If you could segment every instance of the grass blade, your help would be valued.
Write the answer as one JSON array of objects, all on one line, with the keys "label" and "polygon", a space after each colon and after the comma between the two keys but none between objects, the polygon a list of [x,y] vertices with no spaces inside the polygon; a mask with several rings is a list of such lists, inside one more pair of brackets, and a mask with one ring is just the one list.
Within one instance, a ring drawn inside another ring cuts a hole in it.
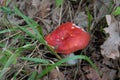
[{"label": "grass blade", "polygon": [[120,15],[120,7],[118,7],[115,9],[116,10],[111,13],[116,16]]},{"label": "grass blade", "polygon": [[36,80],[35,77],[36,79],[37,72],[33,71],[35,72],[32,72],[32,74],[29,78],[28,80]]},{"label": "grass blade", "polygon": [[[29,35],[35,38],[41,42],[42,44],[46,44],[45,39],[44,41],[43,35],[42,28],[40,28],[39,24],[38,25],[35,21],[21,13],[18,8],[17,10],[17,8],[18,7],[14,7],[14,9],[16,13],[17,14],[22,17],[33,30],[35,33],[34,37],[32,33],[30,35],[30,32],[26,29],[24,29],[20,27],[18,28],[21,28],[24,32],[29,33]],[[41,32],[38,32],[37,27],[39,30]],[[40,35],[40,33],[41,33],[41,34]],[[39,28],[38,28],[38,27],[39,27]]]},{"label": "grass blade", "polygon": [[9,66],[17,61],[17,58],[18,54],[13,54],[11,51],[7,50],[4,52],[7,53],[11,54],[11,55],[5,64],[4,67],[0,72],[0,79],[2,77],[7,70],[8,68],[9,70]]},{"label": "grass blade", "polygon": [[17,28],[12,28],[14,29],[10,29],[0,30],[0,34],[8,32],[10,32],[18,30]]},{"label": "grass blade", "polygon": [[78,56],[73,56],[75,57],[71,56],[67,58],[62,59],[56,63],[49,67],[48,67],[44,70],[38,75],[38,78],[41,78],[42,77],[53,69],[57,66],[60,66],[61,64],[66,62],[72,59],[72,60],[77,59],[81,59],[85,60],[90,63],[90,66],[91,64],[93,68],[99,73],[99,72],[96,66],[87,56],[81,55],[76,55]]},{"label": "grass blade", "polygon": [[63,4],[64,0],[55,0],[57,7],[61,6]]},{"label": "grass blade", "polygon": [[91,29],[92,18],[92,14],[91,16],[90,12],[87,7],[86,7],[88,19],[88,32],[92,31],[91,30],[90,27]]},{"label": "grass blade", "polygon": [[38,63],[44,63],[48,64],[50,62],[48,60],[36,58],[31,58],[25,57],[21,57],[21,59],[29,61],[32,61]]}]

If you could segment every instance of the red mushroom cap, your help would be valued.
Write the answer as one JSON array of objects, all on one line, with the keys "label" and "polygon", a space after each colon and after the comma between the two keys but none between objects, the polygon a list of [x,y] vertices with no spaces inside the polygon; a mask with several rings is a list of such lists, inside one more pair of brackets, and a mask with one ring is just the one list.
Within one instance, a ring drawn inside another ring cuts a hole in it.
[{"label": "red mushroom cap", "polygon": [[46,36],[45,37],[46,42],[51,46],[54,47],[54,48],[58,53],[69,54],[76,51],[80,50],[86,47],[88,44],[90,40],[90,35],[83,29],[70,22],[66,22],[68,23],[65,23],[61,25],[51,33]]}]

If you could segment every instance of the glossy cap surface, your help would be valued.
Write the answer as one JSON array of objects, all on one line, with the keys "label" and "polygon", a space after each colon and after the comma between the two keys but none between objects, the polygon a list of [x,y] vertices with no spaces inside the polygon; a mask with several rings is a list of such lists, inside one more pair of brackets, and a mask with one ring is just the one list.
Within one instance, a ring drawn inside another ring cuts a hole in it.
[{"label": "glossy cap surface", "polygon": [[45,39],[48,44],[49,45],[53,47],[54,47],[54,48],[58,53],[69,54],[76,51],[81,50],[87,46],[90,40],[90,36],[89,33],[88,33],[81,28],[70,22],[66,22],[68,23],[65,23],[61,25],[56,29],[52,32],[46,36],[45,35]]}]

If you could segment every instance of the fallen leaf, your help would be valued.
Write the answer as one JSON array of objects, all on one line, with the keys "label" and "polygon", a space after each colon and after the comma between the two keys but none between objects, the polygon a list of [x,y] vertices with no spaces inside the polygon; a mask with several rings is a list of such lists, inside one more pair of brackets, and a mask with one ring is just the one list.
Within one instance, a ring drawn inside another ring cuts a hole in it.
[{"label": "fallen leaf", "polygon": [[88,25],[88,18],[86,14],[84,13],[86,12],[79,12],[74,18],[75,25],[76,23],[78,26],[86,28]]},{"label": "fallen leaf", "polygon": [[32,0],[32,4],[35,8],[39,8],[40,4],[40,0]]},{"label": "fallen leaf", "polygon": [[84,70],[87,72],[86,76],[88,79],[89,80],[102,80],[98,73],[96,72],[98,71],[94,71],[96,70],[90,67],[86,66],[85,65]]},{"label": "fallen leaf", "polygon": [[51,4],[54,2],[51,0],[42,0],[39,4],[40,6],[38,10],[38,17],[43,18],[47,15],[50,10]]},{"label": "fallen leaf", "polygon": [[108,27],[104,29],[106,32],[107,33],[109,33],[109,37],[107,39],[103,44],[102,46],[101,44],[101,54],[109,58],[116,59],[118,57],[120,57],[119,47],[120,45],[120,22],[117,21],[117,19],[116,21],[114,17],[110,15],[106,15],[106,19],[108,24]]},{"label": "fallen leaf", "polygon": [[94,6],[95,8],[94,14],[96,23],[97,23],[103,18],[104,18],[105,15],[109,13],[110,9],[111,8],[112,8],[111,0],[95,0]]},{"label": "fallen leaf", "polygon": [[52,17],[52,22],[57,25],[58,25],[60,16],[60,8],[56,8],[53,13],[51,17]]},{"label": "fallen leaf", "polygon": [[56,69],[55,69],[51,70],[51,72],[49,74],[49,80],[64,80],[64,76],[61,72]]},{"label": "fallen leaf", "polygon": [[115,5],[118,6],[120,5],[120,0],[113,0]]},{"label": "fallen leaf", "polygon": [[115,80],[116,73],[117,71],[113,69],[110,69],[106,67],[105,67],[101,69],[102,74],[103,72],[102,76],[102,80]]}]

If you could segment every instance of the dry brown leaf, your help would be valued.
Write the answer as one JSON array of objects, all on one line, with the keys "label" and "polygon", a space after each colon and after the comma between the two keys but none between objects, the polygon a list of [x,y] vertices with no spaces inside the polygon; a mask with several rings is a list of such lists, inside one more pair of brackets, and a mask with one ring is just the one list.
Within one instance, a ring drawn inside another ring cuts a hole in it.
[{"label": "dry brown leaf", "polygon": [[32,0],[30,1],[25,1],[17,3],[18,5],[19,3],[19,9],[23,11],[26,15],[32,18],[35,17],[39,17],[39,18],[43,17],[47,14],[48,14],[49,9],[50,11],[50,7],[53,2],[54,1],[48,0]]},{"label": "dry brown leaf", "polygon": [[94,11],[95,9],[94,13],[94,17],[97,24],[105,15],[109,13],[110,8],[112,8],[111,5],[112,7],[111,2],[111,0],[95,0],[94,7],[95,7]]},{"label": "dry brown leaf", "polygon": [[[84,73],[86,73],[85,76],[86,76],[88,80],[102,80],[99,74],[100,73],[96,73],[98,72],[94,69],[88,66],[84,66],[83,69]],[[86,79],[85,78],[85,80],[86,80]]]},{"label": "dry brown leaf", "polygon": [[58,9],[55,9],[52,15],[52,20],[54,24],[58,24],[59,22],[60,12],[60,8],[56,8]]},{"label": "dry brown leaf", "polygon": [[50,32],[53,28],[53,26],[51,24],[51,20],[47,19],[42,19],[42,23],[44,24],[41,25],[43,29],[43,33],[46,34]]},{"label": "dry brown leaf", "polygon": [[105,67],[101,69],[102,75],[102,80],[115,80],[116,73],[117,71],[113,69],[110,69],[106,67]]},{"label": "dry brown leaf", "polygon": [[36,9],[39,8],[40,4],[40,0],[32,0],[32,4]]},{"label": "dry brown leaf", "polygon": [[76,23],[78,26],[85,27],[85,29],[88,25],[88,18],[86,14],[84,13],[86,12],[79,12],[74,18],[75,25]]},{"label": "dry brown leaf", "polygon": [[49,80],[64,80],[64,75],[59,71],[55,69],[51,70],[51,72],[49,74]]},{"label": "dry brown leaf", "polygon": [[108,28],[103,29],[107,32],[105,33],[109,33],[109,37],[108,38],[103,44],[102,46],[101,44],[101,54],[104,55],[109,58],[116,59],[118,57],[120,57],[119,46],[120,48],[120,22],[118,22],[118,21],[114,19],[114,17],[110,15],[106,15],[106,19],[108,24]]},{"label": "dry brown leaf", "polygon": [[120,0],[113,0],[116,6],[119,6],[120,4]]},{"label": "dry brown leaf", "polygon": [[38,17],[43,18],[47,15],[50,10],[50,7],[53,2],[52,0],[42,0],[39,4],[40,6],[38,10],[39,10],[38,15]]},{"label": "dry brown leaf", "polygon": [[102,80],[99,75],[95,70],[95,69],[89,67],[89,73],[86,75],[89,80]]}]

